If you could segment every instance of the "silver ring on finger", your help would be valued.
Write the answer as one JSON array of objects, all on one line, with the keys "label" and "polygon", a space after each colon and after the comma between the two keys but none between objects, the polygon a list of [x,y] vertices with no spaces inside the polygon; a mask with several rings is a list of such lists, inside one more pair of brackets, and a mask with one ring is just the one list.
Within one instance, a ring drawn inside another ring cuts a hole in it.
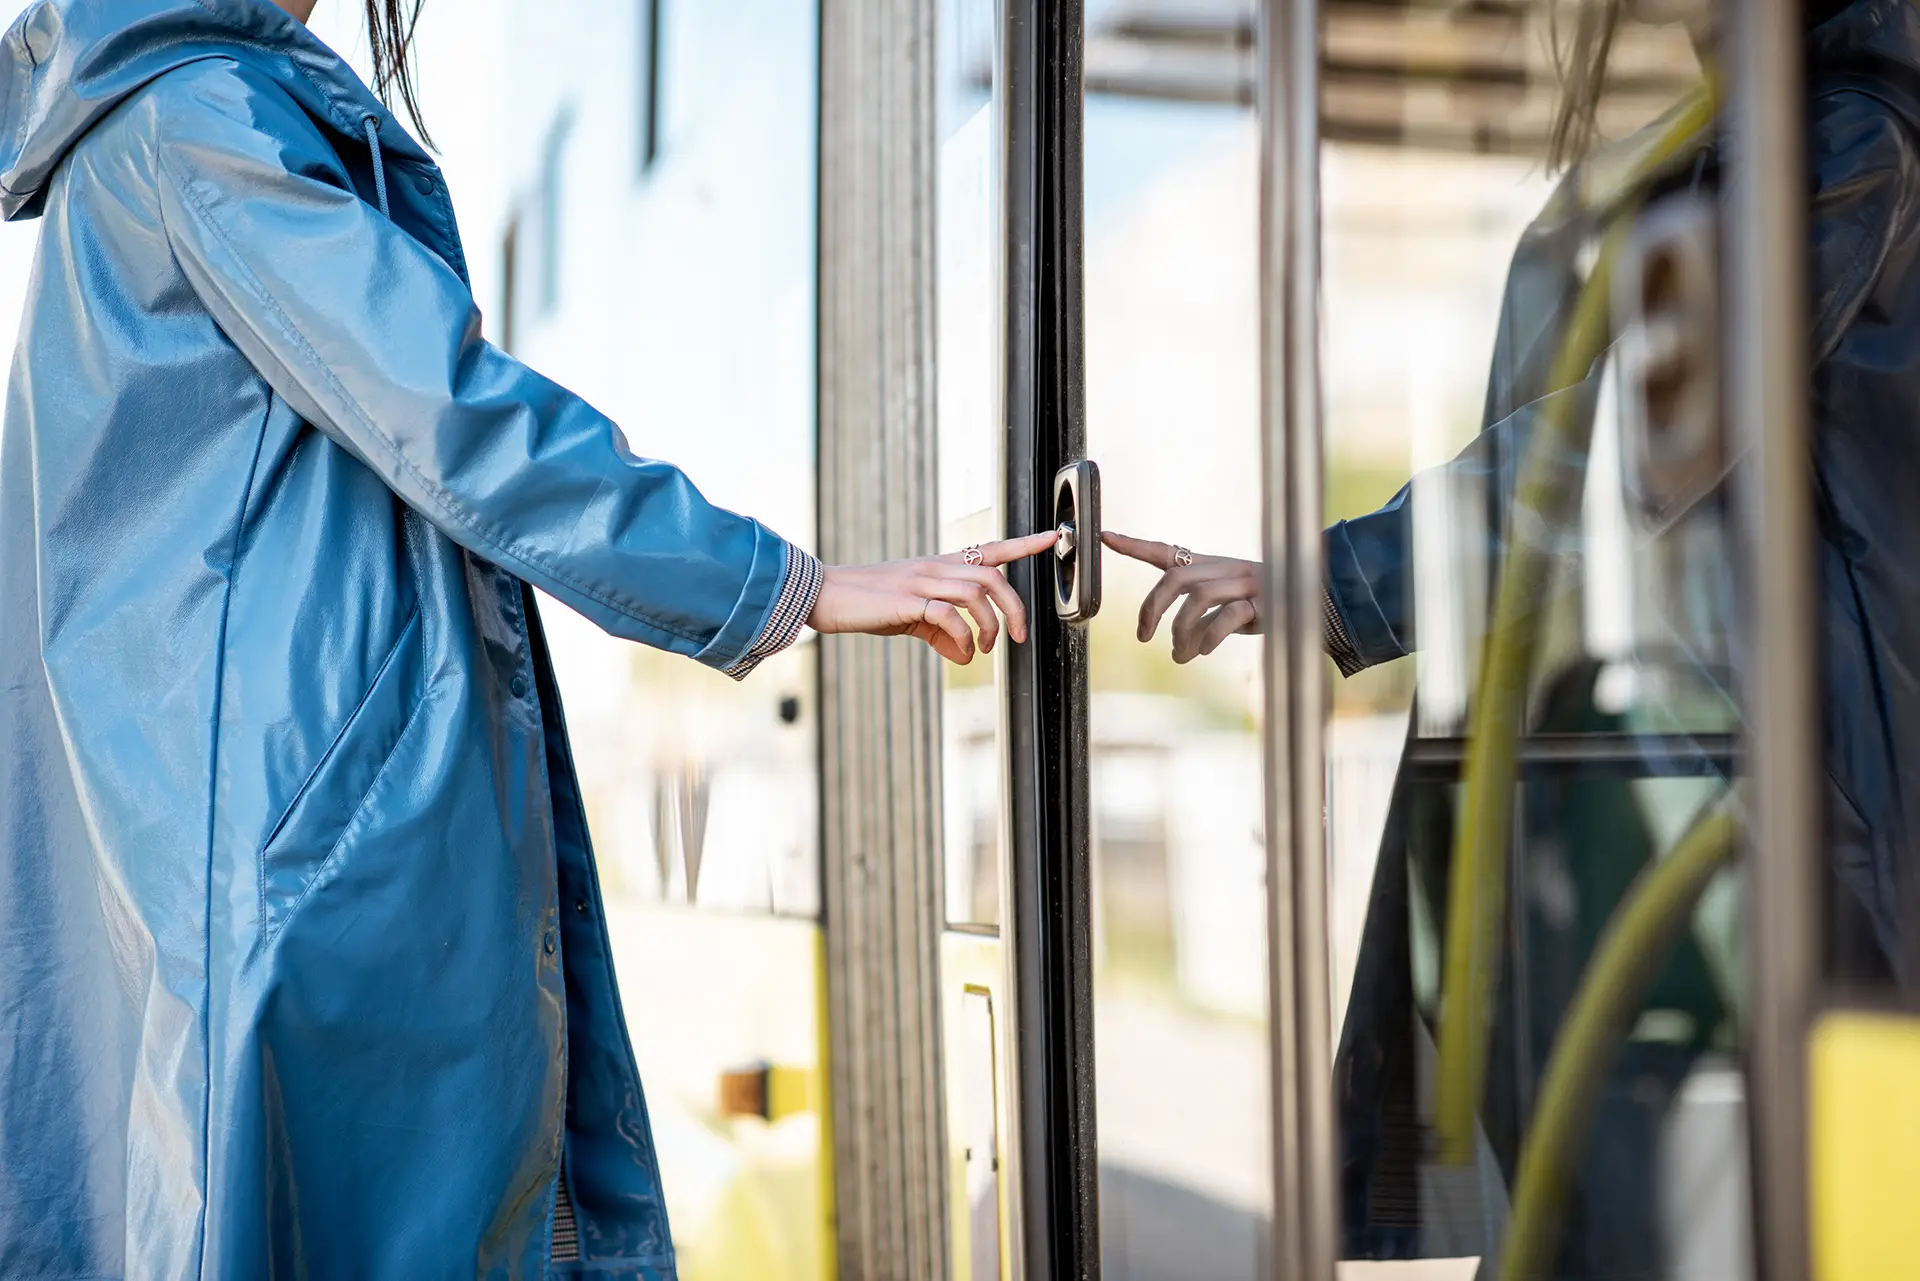
[{"label": "silver ring on finger", "polygon": [[962,560],[966,565],[978,567],[984,564],[984,553],[981,545],[977,544],[965,547],[962,552]]},{"label": "silver ring on finger", "polygon": [[921,617],[921,621],[925,623],[929,621],[928,616],[933,602],[930,597],[923,599],[923,608]]},{"label": "silver ring on finger", "polygon": [[1193,565],[1195,560],[1194,554],[1187,548],[1180,546],[1175,546],[1173,554],[1173,560],[1176,567],[1189,567]]}]

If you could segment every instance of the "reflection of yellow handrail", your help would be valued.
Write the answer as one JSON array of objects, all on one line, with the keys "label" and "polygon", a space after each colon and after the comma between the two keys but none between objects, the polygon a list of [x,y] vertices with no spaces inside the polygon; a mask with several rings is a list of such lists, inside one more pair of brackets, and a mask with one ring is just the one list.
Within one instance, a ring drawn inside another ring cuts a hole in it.
[{"label": "reflection of yellow handrail", "polygon": [[[1551,541],[1577,510],[1584,473],[1563,465],[1565,457],[1585,454],[1592,428],[1591,416],[1574,413],[1571,396],[1546,400],[1519,471],[1509,538],[1473,705],[1461,808],[1455,835],[1448,901],[1435,1123],[1443,1162],[1466,1165],[1474,1154],[1475,1117],[1482,1095],[1488,1043],[1487,1022],[1495,988],[1506,903],[1506,861],[1521,732],[1551,561]],[[1582,383],[1610,340],[1611,271],[1619,244],[1633,223],[1630,193],[1584,285],[1551,370],[1550,390],[1561,391]],[[1717,107],[1717,88],[1712,80],[1672,118],[1634,167],[1633,189],[1707,130]]]},{"label": "reflection of yellow handrail", "polygon": [[1730,862],[1737,849],[1738,826],[1732,804],[1722,802],[1696,822],[1668,857],[1643,872],[1612,917],[1583,977],[1552,1050],[1520,1159],[1499,1276],[1511,1281],[1549,1276],[1558,1240],[1565,1193],[1579,1159],[1604,1077],[1647,991],[1715,874]]}]

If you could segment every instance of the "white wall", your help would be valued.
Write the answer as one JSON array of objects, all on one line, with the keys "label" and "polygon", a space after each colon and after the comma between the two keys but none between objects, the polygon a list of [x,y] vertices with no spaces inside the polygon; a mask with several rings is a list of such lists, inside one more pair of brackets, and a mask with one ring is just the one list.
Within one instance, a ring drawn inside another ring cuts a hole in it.
[{"label": "white wall", "polygon": [[638,163],[640,5],[631,0],[507,0],[506,33],[512,59],[513,110],[500,129],[506,181],[525,211],[520,256],[527,269],[537,265],[544,147],[563,114],[570,122],[558,172],[561,248],[558,305],[550,316],[537,315],[538,271],[524,270],[515,352],[610,414],[639,454],[675,461],[718,503],[762,519],[786,537],[811,547],[814,531],[815,6],[805,0],[739,0],[727,5],[667,3],[661,21],[662,114],[658,160],[644,175]]},{"label": "white wall", "polygon": [[[425,5],[418,38],[420,86],[428,125],[436,139],[469,250],[476,294],[488,312],[499,295],[499,265],[492,246],[497,242],[505,204],[500,129],[505,106],[502,25],[505,0],[444,0]],[[29,221],[0,225],[0,351],[13,351],[39,222]],[[364,78],[371,75],[358,0],[319,0],[311,25],[316,34],[343,53]],[[0,0],[0,26],[9,26],[27,6],[27,0]]]},{"label": "white wall", "polygon": [[[485,314],[488,337],[499,337],[500,264],[496,250],[506,207],[504,134],[510,102],[503,32],[507,0],[432,0],[424,5],[416,40],[418,87],[426,125],[435,143],[457,213],[475,293]],[[371,83],[361,0],[319,0],[309,26]],[[410,124],[403,109],[398,112],[403,123]]]}]

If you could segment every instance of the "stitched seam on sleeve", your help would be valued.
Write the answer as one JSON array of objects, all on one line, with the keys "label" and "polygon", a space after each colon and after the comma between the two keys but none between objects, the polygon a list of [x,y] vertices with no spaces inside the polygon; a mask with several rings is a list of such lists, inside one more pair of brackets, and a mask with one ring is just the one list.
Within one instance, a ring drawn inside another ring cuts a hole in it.
[{"label": "stitched seam on sleeve", "polygon": [[167,170],[183,199],[232,258],[234,266],[311,366],[390,456],[394,464],[419,484],[426,495],[447,518],[465,529],[503,559],[515,559],[589,599],[689,644],[705,646],[709,639],[689,634],[658,620],[641,609],[590,586],[546,562],[544,558],[523,551],[460,508],[441,488],[421,473],[377,425],[322,359],[263,283],[252,272],[198,196],[166,160],[164,147],[155,147],[156,158],[161,167]]}]

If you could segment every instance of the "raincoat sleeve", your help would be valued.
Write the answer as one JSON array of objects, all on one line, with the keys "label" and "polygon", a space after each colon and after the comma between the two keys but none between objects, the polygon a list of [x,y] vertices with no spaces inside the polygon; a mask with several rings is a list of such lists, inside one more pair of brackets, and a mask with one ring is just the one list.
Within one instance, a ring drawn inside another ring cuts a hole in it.
[{"label": "raincoat sleeve", "polygon": [[[1415,477],[1379,510],[1335,524],[1323,533],[1324,572],[1323,629],[1327,651],[1345,676],[1415,652],[1416,572],[1423,570],[1439,579],[1427,589],[1462,581],[1479,566],[1459,566],[1442,575],[1439,557],[1472,557],[1482,566],[1496,565],[1505,538],[1538,542],[1554,554],[1575,550],[1578,533],[1552,529],[1542,514],[1509,509],[1514,470],[1536,437],[1535,429],[1555,401],[1571,399],[1570,417],[1592,415],[1604,365],[1597,365],[1583,382],[1528,403],[1478,435],[1455,458]],[[1452,520],[1473,533],[1414,554],[1415,503],[1442,491],[1449,497]],[[1561,484],[1580,484],[1587,463],[1584,451],[1568,447],[1549,460]]]},{"label": "raincoat sleeve", "polygon": [[399,496],[458,543],[564,602],[615,635],[685,655],[738,677],[796,637],[817,596],[822,573],[814,559],[755,521],[715,507],[674,465],[634,456],[614,424],[589,404],[485,341],[470,289],[447,263],[354,193],[335,148],[279,88],[229,63],[207,63],[212,69],[171,77],[153,110],[154,160],[161,218],[178,263],[217,322],[276,392],[309,422],[378,473]]}]

